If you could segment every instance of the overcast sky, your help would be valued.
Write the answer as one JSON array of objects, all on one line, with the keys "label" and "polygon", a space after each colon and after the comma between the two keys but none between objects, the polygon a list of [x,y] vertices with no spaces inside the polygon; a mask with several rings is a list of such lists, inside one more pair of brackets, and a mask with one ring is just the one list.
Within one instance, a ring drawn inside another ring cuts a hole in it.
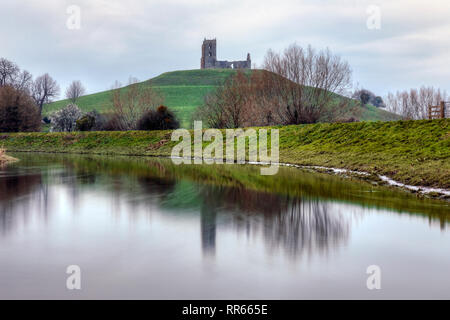
[{"label": "overcast sky", "polygon": [[[202,38],[218,38],[218,58],[222,60],[245,60],[247,52],[251,53],[253,63],[260,65],[267,49],[281,50],[293,42],[304,46],[310,45],[319,49],[327,47],[347,60],[352,65],[354,82],[383,96],[389,91],[431,85],[450,90],[450,0],[359,0],[275,0],[128,0],[124,1],[108,0],[0,0],[0,56],[16,62],[21,68],[29,70],[34,76],[47,72],[59,82],[63,93],[70,80],[82,80],[89,93],[106,90],[117,80],[125,83],[130,75],[145,80],[167,71],[199,68]],[[80,7],[80,29],[74,28],[74,16],[66,12],[70,4]],[[376,29],[377,11],[369,8],[374,5],[381,10],[380,28]]]}]

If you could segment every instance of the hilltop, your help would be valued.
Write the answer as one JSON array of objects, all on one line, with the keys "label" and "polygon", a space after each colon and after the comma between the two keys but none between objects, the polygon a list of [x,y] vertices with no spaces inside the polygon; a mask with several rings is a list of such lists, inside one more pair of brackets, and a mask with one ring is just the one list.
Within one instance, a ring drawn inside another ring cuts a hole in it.
[{"label": "hilltop", "polygon": [[[165,96],[165,104],[173,110],[179,118],[183,127],[189,127],[192,113],[199,105],[201,105],[206,94],[221,86],[227,78],[236,72],[234,69],[198,69],[196,70],[187,70],[168,72],[162,74],[154,78],[142,82],[143,84],[151,86],[160,91]],[[77,101],[77,105],[85,112],[96,110],[100,112],[107,112],[111,107],[111,103],[110,99],[112,90],[109,90],[83,96]],[[391,113],[371,105],[362,107],[358,107],[358,114],[349,113],[344,111],[345,117],[354,117],[361,120],[368,121],[374,121],[379,120],[383,121],[396,120],[400,117]],[[69,103],[69,100],[60,100],[44,106],[43,115],[48,115],[60,109]]]}]

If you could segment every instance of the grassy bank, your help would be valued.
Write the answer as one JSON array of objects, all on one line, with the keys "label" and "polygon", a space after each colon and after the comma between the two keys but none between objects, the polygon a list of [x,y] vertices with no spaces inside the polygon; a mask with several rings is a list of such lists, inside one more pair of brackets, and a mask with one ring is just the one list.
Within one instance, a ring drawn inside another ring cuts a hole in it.
[{"label": "grassy bank", "polygon": [[[280,161],[303,165],[315,165],[365,171],[375,174],[383,174],[406,184],[450,188],[450,119],[428,121],[410,121],[321,124],[278,127],[280,131]],[[172,131],[160,131],[146,132],[133,131],[129,132],[86,132],[64,133],[22,133],[0,134],[0,143],[11,151],[29,151],[129,155],[170,156],[172,147],[178,143],[170,141]]]}]

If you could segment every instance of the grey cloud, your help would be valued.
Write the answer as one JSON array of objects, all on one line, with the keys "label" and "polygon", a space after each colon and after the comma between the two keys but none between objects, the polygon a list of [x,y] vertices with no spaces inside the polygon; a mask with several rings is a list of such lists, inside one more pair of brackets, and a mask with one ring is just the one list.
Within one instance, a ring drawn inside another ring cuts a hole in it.
[{"label": "grey cloud", "polygon": [[[171,70],[199,68],[201,40],[205,37],[218,37],[218,56],[224,59],[242,59],[250,51],[254,62],[260,64],[267,49],[280,50],[292,42],[322,48],[327,47],[340,54],[352,64],[355,81],[380,94],[408,87],[429,84],[450,89],[450,71],[448,61],[450,26],[447,22],[450,14],[450,3],[446,0],[437,0],[425,3],[417,0],[379,1],[283,0],[276,1],[236,0],[229,1],[215,0],[124,1],[88,0],[56,1],[47,0],[35,1],[17,0],[13,2],[3,0],[1,4],[0,35],[1,40],[0,55],[12,60],[35,75],[48,72],[65,88],[72,79],[81,79],[90,92],[105,90],[117,79],[124,82],[131,74],[143,80]],[[382,9],[382,30],[367,30],[366,25],[366,7],[375,1]],[[67,17],[66,8],[72,4],[79,5],[82,11],[82,26],[80,30],[68,30],[65,26]]]}]

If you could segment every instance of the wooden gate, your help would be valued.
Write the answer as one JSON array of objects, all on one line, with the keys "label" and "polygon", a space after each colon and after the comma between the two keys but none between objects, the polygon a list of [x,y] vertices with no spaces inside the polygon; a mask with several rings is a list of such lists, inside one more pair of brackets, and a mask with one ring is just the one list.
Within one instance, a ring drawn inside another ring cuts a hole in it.
[{"label": "wooden gate", "polygon": [[428,109],[428,117],[430,120],[433,119],[449,118],[450,117],[449,112],[450,114],[450,102],[447,102],[443,101],[437,106],[432,106],[430,105]]}]

